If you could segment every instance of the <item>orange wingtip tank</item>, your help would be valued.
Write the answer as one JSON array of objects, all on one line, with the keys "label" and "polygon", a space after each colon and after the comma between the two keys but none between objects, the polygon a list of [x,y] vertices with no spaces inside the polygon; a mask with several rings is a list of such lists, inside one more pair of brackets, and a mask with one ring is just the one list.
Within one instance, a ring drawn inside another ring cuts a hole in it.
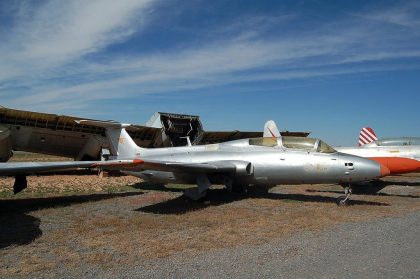
[{"label": "orange wingtip tank", "polygon": [[389,169],[391,175],[392,174],[400,174],[412,172],[420,171],[420,161],[414,159],[397,157],[372,157],[368,159],[370,159],[375,161]]}]

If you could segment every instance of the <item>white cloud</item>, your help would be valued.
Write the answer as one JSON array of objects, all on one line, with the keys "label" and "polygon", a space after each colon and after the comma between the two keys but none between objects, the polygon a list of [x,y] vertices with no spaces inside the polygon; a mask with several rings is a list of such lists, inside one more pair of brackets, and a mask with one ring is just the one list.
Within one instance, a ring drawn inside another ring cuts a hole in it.
[{"label": "white cloud", "polygon": [[[51,70],[55,67],[71,63],[89,53],[93,53],[109,45],[127,38],[136,31],[145,19],[145,13],[150,4],[151,0],[126,0],[122,1],[104,0],[95,0],[89,1],[75,0],[73,1],[50,1],[43,3],[35,1],[35,5],[30,5],[26,2],[20,5],[14,19],[16,23],[7,33],[2,34],[4,39],[0,47],[0,57],[3,63],[0,67],[0,80],[6,80],[13,77],[33,74],[37,71]],[[56,70],[61,72],[62,68]]]},{"label": "white cloud", "polygon": [[[355,73],[412,69],[414,65],[397,63],[394,59],[405,58],[420,58],[420,30],[415,29],[405,32],[385,26],[373,18],[389,19],[386,15],[392,12],[383,10],[364,13],[362,17],[351,17],[313,27],[312,32],[298,32],[265,38],[260,34],[290,20],[301,20],[295,15],[265,19],[252,17],[249,23],[237,24],[221,28],[222,40],[213,33],[211,41],[205,42],[199,47],[180,48],[176,46],[169,51],[126,56],[122,54],[111,57],[106,62],[99,63],[84,59],[85,54],[93,53],[113,43],[122,41],[143,26],[143,21],[151,4],[147,1],[122,1],[120,5],[113,1],[100,2],[96,1],[86,5],[81,2],[69,2],[63,7],[56,2],[48,4],[16,28],[19,32],[8,43],[8,54],[13,46],[18,46],[18,55],[11,55],[7,63],[0,67],[0,78],[3,82],[3,89],[0,82],[0,96],[2,90],[7,91],[8,84],[15,81],[30,88],[31,95],[15,98],[9,105],[24,107],[34,106],[45,108],[58,106],[72,108],[81,108],[90,102],[155,93],[166,93],[183,90],[190,90],[234,83],[245,83],[251,81],[278,80],[339,75]],[[411,18],[411,12],[401,9],[399,18]],[[226,33],[236,34],[227,40]],[[377,67],[376,62],[387,63]]]},{"label": "white cloud", "polygon": [[397,5],[390,7],[379,9],[378,10],[360,14],[360,16],[370,20],[377,21],[382,23],[386,23],[411,28],[420,28],[420,20],[418,14],[420,11],[420,3],[415,1],[406,1],[401,5]]}]

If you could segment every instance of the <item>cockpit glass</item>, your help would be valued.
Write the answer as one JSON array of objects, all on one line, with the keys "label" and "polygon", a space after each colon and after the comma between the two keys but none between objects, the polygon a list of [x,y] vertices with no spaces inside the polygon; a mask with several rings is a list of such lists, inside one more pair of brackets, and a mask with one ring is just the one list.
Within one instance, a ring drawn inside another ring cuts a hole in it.
[{"label": "cockpit glass", "polygon": [[420,143],[420,138],[411,138],[407,137],[407,138],[387,138],[375,141],[377,146],[398,146],[415,145],[419,145]]},{"label": "cockpit glass", "polygon": [[[336,150],[321,140],[318,141],[317,139],[302,137],[294,137],[289,136],[285,137],[281,137],[281,144],[286,148],[303,150],[308,151],[313,151],[321,153],[333,153],[337,152]],[[273,147],[278,146],[278,142],[277,138],[265,137],[259,138],[253,138],[249,139],[249,145],[269,147]]]},{"label": "cockpit glass", "polygon": [[377,140],[376,143],[379,146],[400,146],[409,145],[409,141],[402,139],[398,139],[400,140]]},{"label": "cockpit glass", "polygon": [[249,139],[249,145],[259,146],[272,147],[276,146],[278,145],[277,140],[277,138],[274,138],[262,137],[260,138],[253,138]]},{"label": "cockpit glass", "polygon": [[321,140],[320,140],[317,148],[317,152],[324,153],[335,153],[336,151],[336,150]]},{"label": "cockpit glass", "polygon": [[321,140],[319,140],[318,146],[317,143],[317,139],[301,137],[282,137],[282,143],[285,148],[297,149],[310,151],[314,151],[322,153],[334,153],[337,151],[336,150]]},{"label": "cockpit glass", "polygon": [[299,149],[306,150],[314,150],[315,146],[317,140],[316,139],[301,137],[290,137],[286,136],[288,137],[282,137],[282,143],[285,148]]}]

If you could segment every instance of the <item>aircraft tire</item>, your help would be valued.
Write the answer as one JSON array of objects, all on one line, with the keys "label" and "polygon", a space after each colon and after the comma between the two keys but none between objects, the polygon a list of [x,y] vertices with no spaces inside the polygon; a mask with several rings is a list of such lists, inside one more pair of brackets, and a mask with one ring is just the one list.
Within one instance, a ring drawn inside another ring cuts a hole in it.
[{"label": "aircraft tire", "polygon": [[336,201],[336,204],[339,206],[345,206],[349,205],[349,201],[351,200],[347,199],[346,200],[346,196],[339,196]]}]

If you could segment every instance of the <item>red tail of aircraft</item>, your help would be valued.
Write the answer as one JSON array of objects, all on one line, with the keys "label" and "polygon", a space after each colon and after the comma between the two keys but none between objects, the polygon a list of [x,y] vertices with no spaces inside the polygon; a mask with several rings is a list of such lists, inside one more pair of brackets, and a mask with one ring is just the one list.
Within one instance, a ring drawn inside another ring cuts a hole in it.
[{"label": "red tail of aircraft", "polygon": [[372,142],[378,139],[373,129],[369,127],[363,127],[360,132],[359,137],[359,146],[363,146],[364,145]]}]

